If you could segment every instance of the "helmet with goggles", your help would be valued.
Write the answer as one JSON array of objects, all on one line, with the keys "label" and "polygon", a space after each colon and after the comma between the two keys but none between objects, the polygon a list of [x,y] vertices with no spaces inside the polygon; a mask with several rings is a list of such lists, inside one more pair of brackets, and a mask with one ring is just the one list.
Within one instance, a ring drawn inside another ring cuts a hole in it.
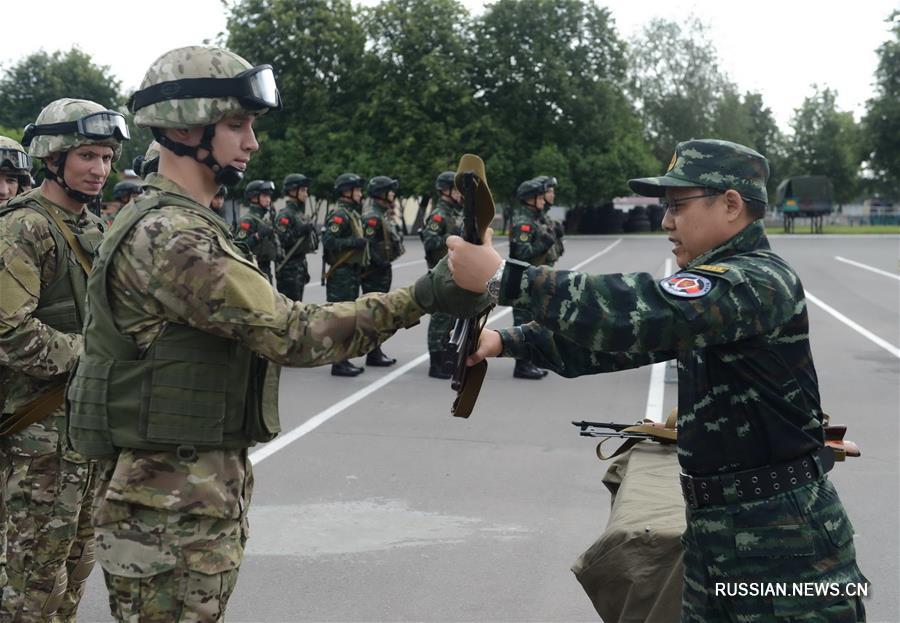
[{"label": "helmet with goggles", "polygon": [[306,175],[297,173],[287,174],[283,181],[282,192],[285,194],[296,189],[304,187],[308,189],[313,181]]},{"label": "helmet with goggles", "polygon": [[[281,108],[281,101],[271,65],[251,66],[245,59],[225,49],[212,47],[191,46],[172,50],[159,57],[147,71],[139,89],[128,101],[138,126],[151,128],[159,144],[179,156],[190,156],[207,165],[215,172],[217,184],[235,185],[243,178],[243,172],[231,166],[218,164],[212,151],[212,140],[217,122],[226,117],[239,114],[259,114]],[[165,128],[184,128],[193,126],[205,126],[205,131],[198,146],[190,146],[176,141],[163,134]],[[204,158],[197,156],[200,151],[207,152]]]},{"label": "helmet with goggles", "polygon": [[516,192],[516,196],[520,201],[524,202],[532,198],[542,195],[545,191],[545,183],[536,179],[532,179],[521,183],[518,187]]},{"label": "helmet with goggles", "polygon": [[335,179],[334,188],[335,192],[340,193],[357,188],[362,189],[364,185],[364,181],[363,178],[356,174],[352,173],[342,173]]},{"label": "helmet with goggles", "polygon": [[386,198],[388,192],[392,191],[396,192],[399,188],[399,181],[387,176],[376,176],[369,181],[367,189],[367,194],[371,197]]},{"label": "helmet with goggles", "polygon": [[31,157],[27,154],[22,146],[17,142],[5,136],[0,136],[0,170],[14,172],[18,174],[25,174],[29,173],[32,165]]},{"label": "helmet with goggles", "polygon": [[272,181],[258,180],[253,180],[247,184],[244,193],[244,199],[248,202],[262,194],[267,194],[271,196],[275,195],[275,186]]}]

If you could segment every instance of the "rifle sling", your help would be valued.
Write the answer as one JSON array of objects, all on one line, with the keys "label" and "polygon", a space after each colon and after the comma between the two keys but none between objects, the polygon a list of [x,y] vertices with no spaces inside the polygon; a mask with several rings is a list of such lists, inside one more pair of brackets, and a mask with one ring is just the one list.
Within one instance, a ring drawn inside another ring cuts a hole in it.
[{"label": "rifle sling", "polygon": [[[674,443],[677,439],[677,430],[673,427],[669,427],[669,423],[674,424],[671,417],[666,421],[666,428],[644,424],[639,424],[622,429],[620,433],[642,433],[662,443]],[[611,438],[606,438],[599,442],[597,446],[596,451],[598,458],[602,460],[606,460],[614,458],[629,450],[637,443],[646,440],[641,438],[632,438],[626,439],[611,455],[604,455],[602,448],[603,444],[607,442]]]},{"label": "rifle sling", "polygon": [[25,405],[13,413],[0,416],[0,436],[12,435],[49,416],[63,404],[65,397],[65,381],[54,386],[49,390]]},{"label": "rifle sling", "polygon": [[325,275],[325,281],[329,280],[334,271],[341,266],[347,263],[350,258],[356,253],[357,249],[351,249],[344,252],[335,262],[328,270]]}]

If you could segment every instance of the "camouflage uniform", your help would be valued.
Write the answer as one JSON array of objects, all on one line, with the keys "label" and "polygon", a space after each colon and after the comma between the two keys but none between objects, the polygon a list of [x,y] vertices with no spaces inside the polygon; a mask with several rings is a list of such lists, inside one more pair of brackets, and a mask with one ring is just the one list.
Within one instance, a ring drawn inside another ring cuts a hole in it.
[{"label": "camouflage uniform", "polygon": [[[39,187],[5,204],[0,213],[0,413],[7,423],[31,407],[30,403],[58,389],[74,365],[82,346],[81,332],[86,273],[76,253],[81,252],[85,262],[90,262],[101,238],[101,221],[82,206],[77,214],[49,201]],[[89,515],[94,491],[94,465],[67,446],[64,434],[64,414],[61,400],[46,416],[16,433],[0,437],[0,453],[4,467],[3,491],[6,577],[1,585],[0,621],[72,621],[93,563],[94,539]],[[42,158],[90,143],[112,147],[116,158],[120,150],[118,138],[96,139],[61,132],[57,134],[39,134],[30,139],[30,155]],[[48,105],[37,118],[36,127],[71,122],[107,109],[95,103],[83,100],[60,99]],[[73,233],[77,249],[70,248],[56,220]],[[65,183],[64,161],[57,170],[60,187],[72,195]]]},{"label": "camouflage uniform", "polygon": [[[462,234],[462,206],[441,197],[426,220],[420,234],[425,250],[427,266],[431,269],[447,253],[446,240],[449,236]],[[432,314],[428,328],[428,346],[429,352],[436,354],[445,352],[448,346],[452,317],[445,314]]]},{"label": "camouflage uniform", "polygon": [[[292,253],[276,274],[278,291],[296,301],[302,300],[304,287],[310,280],[306,254],[315,252],[318,247],[318,236],[315,225],[305,213],[305,205],[288,197],[284,207],[278,212],[275,222],[275,229],[279,238],[281,247],[285,254]],[[293,247],[302,239],[296,249],[291,253]]]},{"label": "camouflage uniform", "polygon": [[255,204],[250,204],[248,211],[240,220],[237,227],[235,237],[237,241],[246,244],[250,251],[255,257],[260,268],[271,284],[272,280],[272,262],[277,260],[279,247],[275,231],[269,221],[267,209]]},{"label": "camouflage uniform", "polygon": [[352,301],[359,295],[361,271],[369,265],[369,255],[367,246],[361,246],[361,241],[365,241],[360,219],[360,204],[340,198],[335,209],[329,212],[326,217],[323,238],[323,248],[326,262],[332,267],[326,286],[326,301],[331,302]]},{"label": "camouflage uniform", "polygon": [[392,279],[392,270],[391,265],[394,260],[405,252],[401,231],[397,225],[387,214],[389,208],[373,199],[370,207],[363,215],[361,220],[364,228],[364,234],[369,242],[370,258],[369,268],[364,272],[361,278],[362,293],[377,292],[386,292],[390,290]]},{"label": "camouflage uniform", "polygon": [[[685,574],[682,620],[691,622],[732,621],[853,621],[864,619],[862,603],[855,597],[716,597],[715,582],[866,582],[855,562],[852,527],[831,483],[824,474],[822,413],[808,336],[808,319],[803,288],[794,270],[770,249],[761,221],[755,221],[729,240],[692,260],[683,270],[661,281],[646,273],[594,275],[535,267],[522,269],[521,278],[507,267],[499,302],[531,310],[536,322],[500,332],[505,356],[530,356],[538,364],[568,377],[626,369],[677,357],[679,374],[678,455],[684,473],[698,480],[684,480],[687,494],[687,529],[683,537]],[[756,152],[731,143],[707,140],[680,143],[667,176],[630,181],[635,192],[661,195],[667,186],[729,188],[764,204],[768,165]],[[754,492],[751,477],[737,472],[762,469],[761,483]],[[715,485],[722,498],[711,497]]]}]

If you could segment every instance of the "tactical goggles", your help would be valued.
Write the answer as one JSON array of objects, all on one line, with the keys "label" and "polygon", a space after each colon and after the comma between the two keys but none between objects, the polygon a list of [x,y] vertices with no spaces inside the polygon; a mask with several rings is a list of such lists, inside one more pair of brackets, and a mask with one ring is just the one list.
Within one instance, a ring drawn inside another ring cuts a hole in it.
[{"label": "tactical goggles", "polygon": [[18,171],[30,171],[32,164],[31,157],[27,154],[19,150],[6,148],[0,148],[0,169],[5,170],[11,169]]},{"label": "tactical goggles", "polygon": [[35,136],[46,135],[78,134],[89,139],[99,140],[113,138],[121,142],[130,139],[130,133],[124,116],[117,112],[108,110],[95,113],[74,121],[39,125],[32,123],[25,127],[22,143],[25,146],[29,146]]},{"label": "tactical goggles", "polygon": [[235,97],[246,110],[270,109],[277,110],[281,108],[282,104],[271,65],[266,64],[251,68],[232,78],[188,78],[163,82],[156,84],[134,93],[127,104],[132,113],[150,105],[164,101],[180,99],[228,97]]}]

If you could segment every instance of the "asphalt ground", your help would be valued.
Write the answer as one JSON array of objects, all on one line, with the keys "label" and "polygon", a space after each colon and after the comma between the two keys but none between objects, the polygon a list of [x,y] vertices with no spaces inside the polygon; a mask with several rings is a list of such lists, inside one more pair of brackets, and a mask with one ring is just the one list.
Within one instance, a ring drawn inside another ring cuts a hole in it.
[{"label": "asphalt ground", "polygon": [[[570,419],[634,421],[648,413],[658,416],[676,404],[676,383],[651,384],[651,368],[567,380],[552,374],[539,382],[512,378],[513,361],[492,360],[476,410],[467,421],[449,416],[453,396],[449,383],[427,378],[426,320],[418,326],[393,336],[382,348],[400,361],[393,368],[371,368],[354,380],[331,377],[328,368],[284,370],[281,387],[282,438],[254,452],[256,484],[250,517],[251,535],[237,587],[228,608],[227,621],[595,621],[599,619],[569,566],[604,531],[610,498],[601,480],[606,467],[595,457],[593,440],[580,438]],[[900,487],[898,449],[900,434],[900,236],[796,236],[772,235],[772,246],[796,268],[808,292],[812,343],[824,408],[862,448],[863,456],[837,465],[831,475],[854,523],[860,567],[874,585],[866,602],[869,621],[900,622]],[[670,245],[662,236],[570,237],[558,266],[598,273],[644,271],[664,276]],[[100,568],[92,574],[80,611],[80,621],[110,621]],[[407,240],[408,253],[395,263],[395,286],[409,284],[426,269],[417,239]],[[306,301],[324,302],[324,287],[307,285]],[[512,324],[508,312],[493,323],[497,327]],[[311,257],[313,274],[318,275],[320,255]]]}]

